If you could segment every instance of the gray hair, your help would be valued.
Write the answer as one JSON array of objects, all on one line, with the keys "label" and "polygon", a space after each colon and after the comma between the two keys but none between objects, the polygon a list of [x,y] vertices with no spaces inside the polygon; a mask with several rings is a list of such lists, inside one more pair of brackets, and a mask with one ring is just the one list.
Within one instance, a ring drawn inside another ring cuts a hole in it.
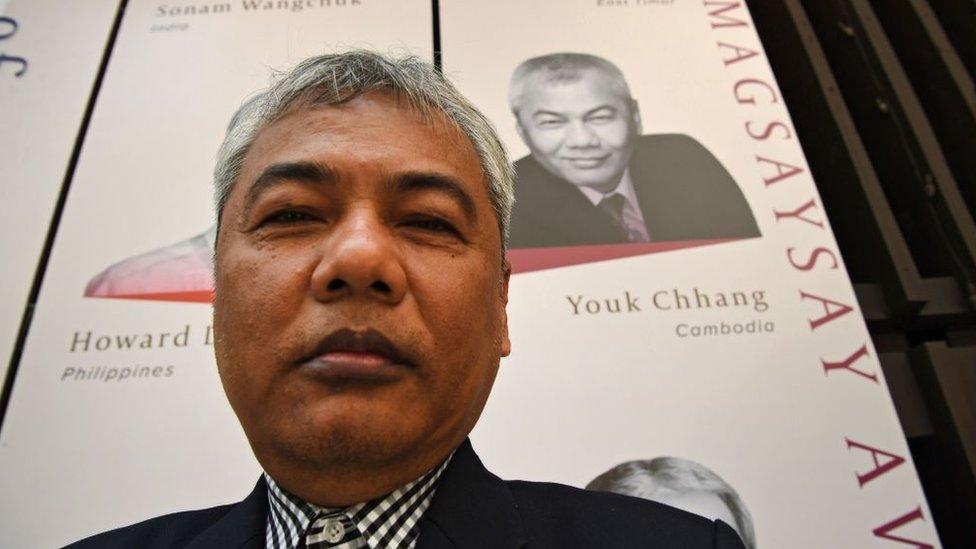
[{"label": "gray hair", "polygon": [[621,463],[595,478],[587,485],[585,489],[611,492],[638,497],[654,501],[663,495],[671,493],[683,493],[693,491],[702,491],[712,493],[721,499],[729,509],[735,520],[735,527],[747,548],[754,549],[756,545],[755,532],[751,515],[736,491],[726,482],[710,469],[694,461],[675,457],[658,457],[650,460],[637,460]]},{"label": "gray hair", "polygon": [[524,96],[527,90],[540,84],[565,84],[574,83],[582,79],[586,71],[602,73],[611,89],[623,98],[632,99],[629,87],[622,72],[616,65],[604,58],[590,54],[561,52],[531,58],[523,62],[514,70],[510,81],[508,98],[511,110],[517,116],[522,106]]},{"label": "gray hair", "polygon": [[239,176],[246,156],[260,129],[279,118],[294,105],[320,106],[341,104],[371,91],[382,90],[392,92],[425,117],[440,111],[465,134],[477,152],[501,233],[503,250],[507,242],[508,229],[514,197],[513,186],[514,172],[503,146],[492,124],[433,66],[414,56],[391,58],[363,49],[343,53],[322,55],[306,59],[289,71],[277,75],[268,89],[246,101],[234,116],[218,152],[214,173],[215,197],[218,227],[224,207],[235,182]]}]

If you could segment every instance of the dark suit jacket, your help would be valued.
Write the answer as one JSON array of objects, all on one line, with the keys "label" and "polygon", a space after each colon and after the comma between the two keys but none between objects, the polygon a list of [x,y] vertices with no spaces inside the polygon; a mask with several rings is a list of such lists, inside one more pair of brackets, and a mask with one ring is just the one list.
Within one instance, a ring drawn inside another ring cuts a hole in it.
[{"label": "dark suit jacket", "polygon": [[[755,219],[739,187],[719,161],[695,139],[683,134],[643,135],[637,139],[629,170],[651,241],[704,240],[708,239],[760,237]],[[625,234],[615,225],[609,215],[595,206],[576,186],[548,172],[530,155],[516,161],[516,198],[510,228],[510,248],[516,248],[621,243],[626,242]]]},{"label": "dark suit jacket", "polygon": [[[421,521],[417,549],[480,548],[551,548],[742,549],[742,544],[734,530],[720,521],[715,522],[662,504],[615,494],[587,491],[556,484],[502,480],[485,469],[467,440],[459,448],[443,474],[433,500]],[[68,547],[72,549],[172,548],[264,548],[268,504],[266,484],[261,480],[245,500],[236,504],[163,516],[86,539]]]}]

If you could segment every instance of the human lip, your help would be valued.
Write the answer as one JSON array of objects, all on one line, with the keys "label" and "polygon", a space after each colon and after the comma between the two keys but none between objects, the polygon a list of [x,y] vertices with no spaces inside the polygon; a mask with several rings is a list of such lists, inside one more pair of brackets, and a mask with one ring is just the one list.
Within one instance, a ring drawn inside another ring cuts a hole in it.
[{"label": "human lip", "polygon": [[608,154],[594,157],[590,156],[562,157],[564,160],[574,167],[580,169],[592,169],[601,167],[611,155]]},{"label": "human lip", "polygon": [[326,336],[311,353],[298,361],[299,369],[319,380],[332,383],[353,383],[378,384],[396,380],[407,370],[413,368],[412,364],[391,340],[376,330],[355,331],[350,329],[340,329]]}]

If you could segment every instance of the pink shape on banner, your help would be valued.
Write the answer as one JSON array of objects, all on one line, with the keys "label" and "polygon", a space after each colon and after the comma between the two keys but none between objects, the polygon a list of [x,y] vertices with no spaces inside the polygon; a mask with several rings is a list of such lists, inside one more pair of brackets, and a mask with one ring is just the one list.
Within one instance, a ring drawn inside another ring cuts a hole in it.
[{"label": "pink shape on banner", "polygon": [[87,296],[96,298],[109,299],[145,300],[154,301],[212,303],[213,290],[194,290],[188,291],[133,294],[104,295],[94,296]]},{"label": "pink shape on banner", "polygon": [[509,250],[508,257],[511,263],[513,274],[522,273],[621,258],[665,252],[724,243],[741,239],[737,238],[640,243],[609,244],[563,247],[528,248]]},{"label": "pink shape on banner", "polygon": [[[538,248],[528,248],[509,250],[508,254],[513,274],[529,272],[629,257],[659,253],[712,245],[741,240],[737,238],[697,240],[663,242],[613,244]],[[212,302],[213,293],[211,289],[199,290],[146,293],[133,293],[109,295],[94,295],[88,296],[98,298],[182,302],[208,303]]]}]

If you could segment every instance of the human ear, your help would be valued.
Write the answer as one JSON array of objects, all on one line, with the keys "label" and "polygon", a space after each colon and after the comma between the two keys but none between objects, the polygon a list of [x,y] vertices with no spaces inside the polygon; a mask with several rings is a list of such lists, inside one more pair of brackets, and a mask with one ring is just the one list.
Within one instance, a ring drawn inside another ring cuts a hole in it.
[{"label": "human ear", "polygon": [[499,310],[499,333],[500,355],[501,357],[509,356],[511,352],[511,344],[508,329],[507,309],[509,284],[511,275],[511,265],[507,257],[503,258],[502,271],[499,284],[499,300],[498,304]]},{"label": "human ear", "polygon": [[516,129],[519,136],[526,145],[530,145],[526,135],[526,132],[517,114],[516,117]]},{"label": "human ear", "polygon": [[635,135],[642,135],[643,132],[642,127],[642,122],[638,104],[636,100],[631,99],[631,112],[632,122],[634,130]]}]

